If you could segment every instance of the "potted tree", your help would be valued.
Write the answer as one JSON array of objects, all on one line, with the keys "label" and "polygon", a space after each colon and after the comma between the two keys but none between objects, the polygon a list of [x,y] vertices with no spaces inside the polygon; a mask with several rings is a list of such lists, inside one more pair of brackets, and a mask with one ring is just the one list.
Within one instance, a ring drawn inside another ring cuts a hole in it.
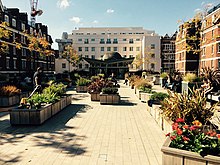
[{"label": "potted tree", "polygon": [[102,93],[100,93],[100,104],[111,104],[109,105],[115,104],[119,104],[120,102],[120,95],[118,93],[118,88],[114,87],[106,87],[102,89]]},{"label": "potted tree", "polygon": [[87,92],[87,86],[90,82],[90,80],[80,77],[77,81],[76,84],[77,85],[76,88],[76,92]]}]

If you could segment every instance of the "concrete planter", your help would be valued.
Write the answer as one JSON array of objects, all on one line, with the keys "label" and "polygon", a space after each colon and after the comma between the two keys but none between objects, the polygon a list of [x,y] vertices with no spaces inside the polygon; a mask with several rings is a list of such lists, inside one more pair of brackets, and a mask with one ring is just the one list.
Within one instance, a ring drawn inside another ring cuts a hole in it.
[{"label": "concrete planter", "polygon": [[92,93],[90,94],[91,96],[91,101],[100,101],[100,93]]},{"label": "concrete planter", "polygon": [[76,92],[79,93],[86,93],[87,91],[87,86],[76,86]]},{"label": "concrete planter", "polygon": [[152,94],[148,93],[141,92],[140,95],[140,100],[143,102],[148,102],[148,99],[149,101]]},{"label": "concrete planter", "polygon": [[167,118],[165,117],[163,117],[162,122],[162,129],[166,134],[172,132],[172,124],[173,122]]},{"label": "concrete planter", "polygon": [[70,99],[71,97],[69,96],[64,96],[62,99],[57,102],[53,104],[49,104],[44,106],[39,109],[20,109],[16,108],[9,111],[10,113],[10,123],[13,125],[39,125],[43,123],[57,113],[70,104],[71,102],[66,100],[72,100]]},{"label": "concrete planter", "polygon": [[189,92],[190,94],[190,90],[189,89],[193,90],[193,88],[197,89],[200,88],[203,83],[201,82],[190,82],[182,81],[182,93],[185,92],[188,94]]},{"label": "concrete planter", "polygon": [[119,104],[120,102],[120,95],[118,94],[100,94],[100,104],[109,104],[110,105],[115,104]]},{"label": "concrete planter", "polygon": [[162,165],[219,165],[220,163],[220,157],[218,156],[206,155],[208,156],[203,157],[198,154],[198,153],[182,150],[174,148],[169,147],[171,141],[168,137],[163,145],[161,150],[163,154],[162,155]]}]

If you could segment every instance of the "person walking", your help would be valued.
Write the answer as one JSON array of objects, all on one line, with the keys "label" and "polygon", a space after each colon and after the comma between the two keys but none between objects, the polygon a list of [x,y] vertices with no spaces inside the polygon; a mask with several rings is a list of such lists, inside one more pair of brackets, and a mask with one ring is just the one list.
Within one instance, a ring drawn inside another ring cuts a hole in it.
[{"label": "person walking", "polygon": [[43,71],[41,67],[38,67],[36,72],[34,73],[33,80],[33,85],[34,89],[32,93],[37,92],[41,92],[42,90],[42,83]]}]

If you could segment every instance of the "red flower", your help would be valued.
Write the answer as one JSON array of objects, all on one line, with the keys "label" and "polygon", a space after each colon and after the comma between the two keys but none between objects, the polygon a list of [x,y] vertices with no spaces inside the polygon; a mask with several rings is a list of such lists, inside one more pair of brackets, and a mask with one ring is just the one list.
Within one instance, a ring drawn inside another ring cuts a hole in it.
[{"label": "red flower", "polygon": [[182,135],[183,131],[179,128],[176,129],[178,130],[176,130],[178,135]]},{"label": "red flower", "polygon": [[190,139],[184,136],[181,138],[185,141],[189,141]]},{"label": "red flower", "polygon": [[170,138],[171,140],[175,140],[176,138],[175,134],[174,136],[171,136]]},{"label": "red flower", "polygon": [[178,126],[179,127],[178,123],[174,123],[173,122],[172,127],[173,130],[177,130]]},{"label": "red flower", "polygon": [[208,135],[212,137],[216,136],[216,132],[214,131],[211,131],[207,132],[207,136]]},{"label": "red flower", "polygon": [[184,119],[180,118],[176,119],[176,122],[179,123],[184,123],[185,122]]},{"label": "red flower", "polygon": [[166,136],[170,136],[170,133],[167,133]]},{"label": "red flower", "polygon": [[197,129],[201,127],[200,126],[196,126],[194,125],[190,127],[191,132],[192,131]]},{"label": "red flower", "polygon": [[220,134],[218,134],[216,135],[219,140],[220,138]]},{"label": "red flower", "polygon": [[189,129],[189,126],[188,125],[184,125],[183,128],[185,129]]}]

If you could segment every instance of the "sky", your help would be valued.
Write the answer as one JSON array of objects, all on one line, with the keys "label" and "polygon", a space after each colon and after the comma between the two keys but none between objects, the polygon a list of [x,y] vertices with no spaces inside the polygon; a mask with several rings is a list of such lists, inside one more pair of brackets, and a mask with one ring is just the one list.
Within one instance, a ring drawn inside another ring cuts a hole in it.
[{"label": "sky", "polygon": [[[160,35],[164,35],[167,33],[171,35],[178,29],[178,24],[179,20],[186,21],[193,17],[196,12],[204,10],[205,6],[211,7],[220,3],[220,0],[38,0],[38,8],[43,10],[43,14],[37,18],[37,22],[41,22],[49,27],[49,35],[51,35],[54,41],[53,48],[57,49],[58,46],[55,40],[61,38],[63,32],[71,33],[73,29],[81,27],[142,27],[148,30],[153,30]],[[19,8],[23,12],[30,13],[30,0],[2,0],[3,5],[9,8],[14,7]]]}]

